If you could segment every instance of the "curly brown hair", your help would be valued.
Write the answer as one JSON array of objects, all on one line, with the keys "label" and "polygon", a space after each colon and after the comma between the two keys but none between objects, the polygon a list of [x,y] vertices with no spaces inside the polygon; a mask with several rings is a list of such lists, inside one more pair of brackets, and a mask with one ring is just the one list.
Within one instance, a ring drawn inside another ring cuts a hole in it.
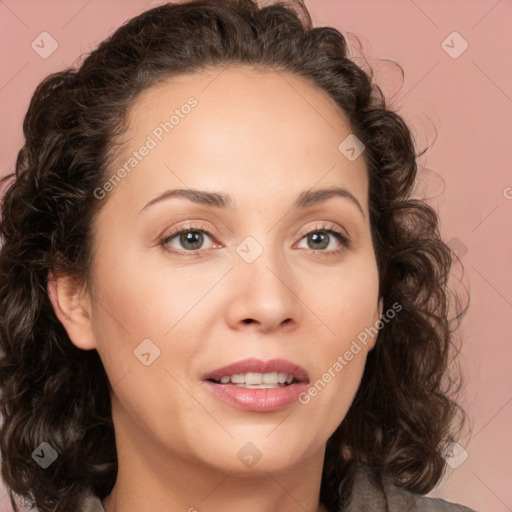
[{"label": "curly brown hair", "polygon": [[[25,143],[17,155],[15,172],[3,178],[2,183],[14,177],[4,194],[0,230],[3,242],[0,254],[0,390],[2,475],[15,511],[17,496],[41,511],[68,511],[89,488],[102,499],[111,492],[117,476],[117,458],[109,392],[111,387],[97,351],[77,349],[54,313],[47,291],[48,276],[72,275],[86,284],[91,262],[91,225],[102,204],[93,192],[105,182],[117,139],[126,129],[127,112],[140,93],[158,82],[178,74],[234,64],[248,65],[261,69],[292,72],[310,80],[330,95],[347,115],[352,132],[366,145],[363,154],[368,171],[370,224],[385,312],[394,302],[403,306],[399,314],[382,328],[375,347],[369,354],[359,390],[346,417],[328,441],[319,499],[331,510],[337,510],[358,463],[365,462],[409,491],[422,494],[431,490],[444,474],[443,452],[462,425],[464,414],[453,397],[461,382],[449,372],[453,348],[457,352],[452,321],[460,319],[467,309],[459,309],[452,320],[448,319],[452,296],[448,281],[454,254],[440,238],[438,214],[423,201],[411,198],[417,172],[414,138],[402,117],[387,107],[383,92],[373,80],[373,71],[366,72],[351,59],[346,37],[333,27],[313,27],[310,15],[302,0],[260,7],[252,0],[200,0],[177,5],[168,4],[146,11],[124,24],[85,58],[79,67],[51,74],[36,87],[23,123]],[[59,462],[42,471],[30,455],[43,442],[47,442],[59,453]]]}]

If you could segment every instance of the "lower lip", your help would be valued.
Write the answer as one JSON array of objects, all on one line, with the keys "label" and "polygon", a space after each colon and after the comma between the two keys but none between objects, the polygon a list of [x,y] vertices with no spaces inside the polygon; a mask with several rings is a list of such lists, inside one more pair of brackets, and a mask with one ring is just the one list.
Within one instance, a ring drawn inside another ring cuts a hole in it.
[{"label": "lower lip", "polygon": [[298,395],[308,389],[308,383],[304,382],[297,383],[277,388],[254,389],[238,387],[233,385],[216,383],[211,381],[204,381],[208,389],[223,401],[238,408],[249,411],[262,412],[268,412],[277,411],[289,406],[298,401]]}]

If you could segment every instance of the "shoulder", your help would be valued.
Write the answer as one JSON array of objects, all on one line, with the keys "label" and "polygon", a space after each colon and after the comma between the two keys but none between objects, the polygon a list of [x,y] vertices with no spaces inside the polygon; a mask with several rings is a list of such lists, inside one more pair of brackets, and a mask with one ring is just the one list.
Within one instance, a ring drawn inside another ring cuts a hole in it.
[{"label": "shoulder", "polygon": [[450,503],[440,499],[430,498],[410,492],[393,484],[389,479],[382,478],[365,465],[359,465],[356,472],[350,501],[348,507],[342,512],[363,512],[369,510],[377,512],[477,512],[469,508],[458,504]]},{"label": "shoulder", "polygon": [[403,510],[419,512],[477,512],[467,507],[459,504],[452,503],[441,499],[427,497],[411,493],[390,483],[384,485],[384,491],[386,495],[390,512],[401,511]]}]

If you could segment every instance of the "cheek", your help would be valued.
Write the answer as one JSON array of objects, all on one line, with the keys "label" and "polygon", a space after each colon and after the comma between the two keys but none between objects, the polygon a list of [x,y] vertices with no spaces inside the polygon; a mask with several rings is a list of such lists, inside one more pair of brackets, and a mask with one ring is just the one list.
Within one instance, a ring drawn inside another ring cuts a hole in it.
[{"label": "cheek", "polygon": [[323,281],[310,296],[311,300],[310,304],[315,304],[315,309],[322,321],[322,336],[319,331],[314,343],[315,373],[306,392],[298,399],[305,407],[311,406],[321,417],[325,418],[325,429],[334,430],[344,418],[358,389],[364,370],[367,355],[378,333],[374,328],[379,319],[378,302],[378,274],[375,262],[372,257],[351,260],[353,264],[340,268],[338,273]]},{"label": "cheek", "polygon": [[113,419],[116,426],[116,436],[134,439],[141,443],[158,447],[158,451],[167,450],[171,453],[187,457],[196,450],[196,442],[190,432],[197,428],[196,424],[201,423],[204,427],[218,436],[218,424],[198,406],[182,383],[184,379],[168,371],[165,362],[165,354],[162,350],[162,355],[149,366],[133,363],[128,370],[113,387],[111,398]]},{"label": "cheek", "polygon": [[142,251],[140,247],[134,246],[130,251],[130,247],[119,257],[111,256],[115,253],[107,248],[98,267],[99,296],[111,309],[112,316],[130,333],[145,337],[168,338],[170,331],[180,327],[183,319],[190,314],[195,315],[196,306],[226,271],[227,266],[181,264],[177,259],[172,261],[166,257],[165,251],[158,247]]},{"label": "cheek", "polygon": [[[97,339],[97,349],[113,390],[113,405],[118,420],[127,428],[146,430],[149,424],[151,432],[159,432],[163,424],[169,432],[180,432],[180,425],[191,411],[193,404],[189,396],[180,384],[188,381],[187,370],[191,365],[196,349],[192,343],[179,343],[180,336],[173,331],[167,336],[162,335],[169,330],[176,321],[169,312],[172,307],[162,302],[155,302],[152,293],[130,293],[117,274],[104,282],[105,291],[102,295],[102,300],[107,307],[96,304],[94,311],[95,322],[94,327]],[[141,288],[146,292],[147,288]]]},{"label": "cheek", "polygon": [[183,300],[183,295],[178,292],[179,285],[169,276],[159,275],[158,268],[149,257],[139,256],[128,248],[120,254],[113,249],[119,242],[114,240],[111,245],[105,244],[101,253],[97,255],[96,275],[94,275],[96,304],[99,314],[94,323],[101,326],[100,338],[104,337],[105,325],[101,325],[105,320],[110,337],[117,332],[116,338],[130,339],[132,344],[145,338],[161,339],[174,323],[175,314]]},{"label": "cheek", "polygon": [[363,374],[367,351],[361,348],[357,354],[352,354],[350,361],[344,357],[346,344],[340,343],[334,347],[329,347],[331,351],[326,361],[310,381],[309,388],[298,397],[299,409],[302,413],[303,423],[307,431],[304,436],[324,443],[340,425],[348,412],[358,389]]},{"label": "cheek", "polygon": [[330,340],[329,347],[329,352],[341,350],[362,332],[377,321],[379,316],[378,307],[378,272],[375,261],[369,253],[353,255],[334,272],[327,273],[323,276],[316,276],[313,291],[309,293],[309,298],[312,309],[324,323],[325,339]]},{"label": "cheek", "polygon": [[[125,250],[119,257],[106,242],[97,258],[93,307],[93,326],[97,343],[97,349],[116,394],[130,406],[145,408],[151,401],[138,400],[142,395],[149,396],[156,391],[166,388],[175,390],[173,396],[179,395],[179,388],[169,372],[181,382],[187,378],[187,371],[205,336],[201,336],[197,316],[201,308],[193,308],[199,299],[211,285],[204,278],[192,280],[183,272],[170,270],[156,253],[141,255],[134,251]],[[116,386],[122,382],[127,389]],[[130,402],[145,401],[138,405]],[[187,343],[182,342],[187,337]]]}]

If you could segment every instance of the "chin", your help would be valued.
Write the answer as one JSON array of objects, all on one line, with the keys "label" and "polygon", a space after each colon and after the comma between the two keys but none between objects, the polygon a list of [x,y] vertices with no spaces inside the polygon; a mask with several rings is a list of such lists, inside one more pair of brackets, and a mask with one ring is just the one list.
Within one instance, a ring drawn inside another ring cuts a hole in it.
[{"label": "chin", "polygon": [[257,430],[252,426],[244,433],[240,432],[228,442],[219,444],[217,437],[215,451],[211,450],[211,443],[207,452],[209,457],[205,460],[206,451],[199,454],[204,463],[216,468],[222,472],[229,472],[241,477],[247,477],[288,471],[301,464],[313,453],[323,452],[325,445],[320,443],[317,449],[312,446],[308,448],[304,441],[304,435],[289,436],[289,429],[283,433],[277,433],[281,426],[274,432],[268,428]]}]

